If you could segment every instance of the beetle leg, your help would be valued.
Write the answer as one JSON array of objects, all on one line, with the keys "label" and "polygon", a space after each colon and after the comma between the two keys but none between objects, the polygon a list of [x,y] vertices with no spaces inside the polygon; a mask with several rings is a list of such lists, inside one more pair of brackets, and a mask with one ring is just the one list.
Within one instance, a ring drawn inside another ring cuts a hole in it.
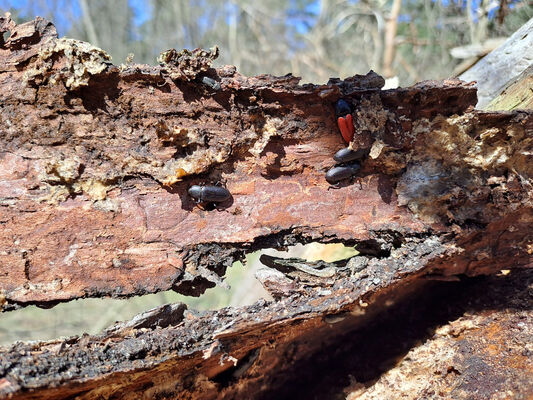
[{"label": "beetle leg", "polygon": [[359,177],[352,176],[350,179],[350,183],[358,183],[359,185],[360,190],[364,189],[363,188],[362,183],[362,179],[363,178]]}]

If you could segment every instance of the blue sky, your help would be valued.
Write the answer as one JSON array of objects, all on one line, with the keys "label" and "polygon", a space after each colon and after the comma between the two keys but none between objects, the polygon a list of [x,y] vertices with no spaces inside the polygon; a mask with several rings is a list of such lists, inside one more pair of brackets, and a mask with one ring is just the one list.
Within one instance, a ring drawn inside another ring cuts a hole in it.
[{"label": "blue sky", "polygon": [[[0,0],[0,9],[5,10],[12,8],[17,9],[20,13],[21,17],[31,19],[38,15],[43,16],[46,14],[47,10],[40,6],[39,2],[35,2],[31,2],[28,0]],[[147,1],[143,0],[128,0],[129,3],[133,10],[134,16],[134,23],[138,26],[145,22],[150,16],[150,9]],[[54,22],[60,36],[64,35],[70,28],[70,21],[63,13],[59,12],[54,15]],[[58,0],[58,10],[70,8],[76,18],[81,15],[81,9],[77,0]],[[53,4],[50,2],[46,1],[46,4]],[[35,5],[32,8],[32,3]]]},{"label": "blue sky", "polygon": [[[45,16],[47,10],[43,8],[40,4],[54,4],[49,0],[38,1],[22,0],[0,0],[0,9],[6,9],[13,8],[19,10],[21,17],[30,19],[37,15]],[[66,34],[70,28],[70,19],[60,10],[71,10],[75,18],[81,16],[81,9],[77,0],[57,0],[58,7],[54,16],[54,23],[58,31],[61,36]],[[145,0],[128,0],[134,14],[134,22],[137,27],[150,18],[150,9],[149,2]],[[308,30],[310,21],[303,21],[295,16],[294,23],[299,33],[304,33]],[[307,7],[306,11],[313,15],[318,15],[320,11],[321,1],[317,0]],[[481,3],[481,0],[472,0],[472,7],[474,20],[477,20],[476,12]],[[432,0],[441,2],[445,7],[453,2],[457,2],[459,0]],[[490,10],[489,15],[491,18],[495,16],[497,8]],[[510,7],[512,8],[517,1],[511,1]],[[407,16],[401,16],[401,20],[408,20]],[[467,2],[463,2],[465,8]],[[406,1],[417,1],[415,0],[403,0]],[[293,5],[294,0],[290,0]]]},{"label": "blue sky", "polygon": [[[46,14],[50,7],[43,8],[42,4],[52,5],[53,1],[45,0],[42,3],[28,0],[0,0],[0,9],[6,10],[12,8],[19,11],[19,15],[23,18],[31,19],[38,15],[46,17]],[[58,4],[57,11],[53,17],[53,21],[57,29],[60,36],[66,35],[70,28],[71,22],[66,14],[60,10],[70,10],[76,19],[81,15],[81,8],[77,0],[57,0]],[[151,12],[149,2],[145,0],[127,0],[133,10],[134,18],[134,24],[139,27],[150,18]],[[299,33],[305,33],[309,27],[301,18],[295,17],[293,22]],[[320,1],[317,0],[307,7],[306,11],[313,15],[318,15],[320,10]]]}]

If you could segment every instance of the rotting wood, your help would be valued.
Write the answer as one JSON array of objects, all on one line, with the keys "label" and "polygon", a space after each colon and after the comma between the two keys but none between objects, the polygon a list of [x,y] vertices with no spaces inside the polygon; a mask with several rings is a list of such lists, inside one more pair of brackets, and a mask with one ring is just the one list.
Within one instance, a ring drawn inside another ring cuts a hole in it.
[{"label": "rotting wood", "polygon": [[[145,320],[154,321],[153,315],[165,314],[170,321],[159,319],[160,327],[143,323],[143,318],[137,318],[136,322],[116,325],[100,335],[76,337],[42,343],[19,343],[3,350],[0,359],[0,396],[12,395],[11,399],[101,399],[172,398],[213,399],[248,398],[261,399],[308,398],[312,395],[325,398],[353,393],[371,399],[389,398],[391,393],[401,393],[409,399],[417,399],[434,392],[435,398],[474,399],[496,399],[499,393],[512,393],[511,398],[529,398],[533,393],[533,371],[531,342],[533,338],[531,285],[533,281],[532,271],[528,269],[501,276],[460,282],[413,281],[400,289],[394,281],[402,280],[400,274],[389,277],[376,271],[369,272],[368,279],[338,280],[332,288],[306,288],[306,293],[285,298],[273,303],[258,302],[252,306],[199,313],[178,310],[178,316],[163,308],[146,314]],[[401,356],[406,358],[398,367],[393,367]],[[378,385],[373,382],[382,374]]]},{"label": "rotting wood", "polygon": [[[382,78],[374,74],[321,85],[298,86],[298,78],[265,76],[245,78],[231,66],[205,72],[222,84],[218,92],[199,82],[164,78],[179,66],[112,66],[103,51],[81,42],[56,38],[53,26],[40,20],[16,26],[6,17],[0,25],[12,33],[0,50],[2,70],[1,219],[0,245],[4,272],[0,277],[5,311],[29,304],[45,306],[82,297],[138,295],[171,289],[195,296],[218,283],[229,265],[250,250],[318,240],[325,242],[341,241],[364,248],[390,248],[389,238],[401,243],[409,238],[435,235],[449,243],[446,258],[462,260],[451,273],[479,273],[470,266],[492,257],[515,257],[518,266],[528,264],[530,236],[524,234],[531,225],[531,112],[489,113],[469,109],[475,102],[475,88],[459,81],[425,82],[409,88],[381,91]],[[371,146],[370,156],[363,164],[358,184],[331,191],[323,175],[333,164],[332,156],[343,144],[335,125],[332,104],[341,96],[353,104],[358,133],[354,147]],[[186,191],[192,183],[224,181],[234,198],[222,211],[199,210]],[[519,241],[507,248],[493,249],[491,228]],[[487,246],[468,252],[469,238],[485,235],[488,231]],[[517,225],[512,232],[506,232],[509,224]]]},{"label": "rotting wood", "polygon": [[[267,286],[281,299],[276,302],[200,314],[178,307],[160,310],[94,337],[87,336],[38,344],[18,344],[3,350],[0,365],[0,393],[18,398],[103,398],[171,397],[214,398],[219,390],[229,397],[260,391],[259,379],[277,379],[297,360],[314,353],[327,341],[366,325],[391,306],[424,291],[431,280],[494,273],[505,268],[532,267],[533,239],[532,185],[533,117],[531,111],[485,112],[473,110],[476,99],[474,86],[459,81],[425,82],[409,88],[381,91],[382,78],[372,73],[322,85],[298,85],[297,77],[242,77],[231,67],[208,69],[193,78],[172,81],[168,74],[179,77],[180,63],[158,67],[134,65],[117,67],[109,64],[105,52],[82,42],[56,38],[52,24],[40,19],[16,27],[8,17],[0,20],[0,31],[11,31],[0,47],[2,99],[0,157],[0,258],[3,311],[31,304],[44,306],[85,296],[129,296],[169,289],[195,295],[220,282],[227,266],[250,250],[314,241],[356,243],[366,268],[308,280],[262,274]],[[341,97],[353,104],[357,135],[352,146],[370,149],[357,180],[330,191],[323,174],[334,164],[332,156],[343,144],[335,125],[333,103]],[[186,193],[192,183],[223,181],[234,197],[219,210],[200,210]],[[220,83],[220,87],[202,83],[202,73]],[[529,277],[530,272],[516,272],[514,276]],[[269,390],[278,390],[273,380]]]}]

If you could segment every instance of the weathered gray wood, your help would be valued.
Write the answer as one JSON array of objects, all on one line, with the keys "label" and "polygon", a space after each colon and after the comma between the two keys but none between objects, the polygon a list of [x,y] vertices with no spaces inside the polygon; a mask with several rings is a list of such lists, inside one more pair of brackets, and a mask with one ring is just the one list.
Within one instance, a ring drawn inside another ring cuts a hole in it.
[{"label": "weathered gray wood", "polygon": [[478,99],[477,108],[484,108],[494,98],[500,93],[509,81],[517,76],[528,67],[533,64],[533,17],[517,31],[503,44],[484,58],[463,74],[458,77],[465,81],[477,81],[478,93]]},{"label": "weathered gray wood", "polygon": [[486,106],[486,110],[493,111],[509,111],[517,109],[533,109],[533,65],[531,65],[519,75],[508,82],[505,86],[501,93],[497,96]]}]

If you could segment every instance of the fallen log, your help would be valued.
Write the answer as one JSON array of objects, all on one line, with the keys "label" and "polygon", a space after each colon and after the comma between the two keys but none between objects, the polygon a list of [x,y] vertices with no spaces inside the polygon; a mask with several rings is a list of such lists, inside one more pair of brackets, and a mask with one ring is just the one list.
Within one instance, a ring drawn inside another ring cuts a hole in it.
[{"label": "fallen log", "polygon": [[530,54],[530,50],[533,45],[533,18],[527,22],[502,44],[488,55],[484,57],[459,76],[460,79],[468,81],[477,81],[478,87],[478,100],[477,107],[485,109],[493,99],[499,95],[506,87],[507,83],[517,77],[524,71],[533,64]]},{"label": "fallen log", "polygon": [[[232,67],[210,68],[217,51],[164,52],[160,66],[110,64],[105,52],[83,42],[57,37],[54,26],[40,18],[18,26],[7,15],[0,19],[0,32],[9,34],[0,43],[1,130],[0,153],[0,286],[3,312],[33,304],[44,307],[82,297],[126,297],[172,289],[194,296],[221,282],[227,267],[253,250],[319,241],[356,245],[363,268],[341,269],[329,276],[289,276],[265,269],[258,277],[279,301],[201,314],[170,306],[98,335],[37,344],[19,344],[3,350],[0,365],[0,393],[18,398],[134,398],[138,397],[213,398],[222,390],[226,397],[275,392],[285,380],[295,376],[294,364],[318,352],[324,342],[336,343],[347,335],[377,321],[395,304],[403,311],[410,300],[426,294],[433,280],[450,280],[532,266],[533,240],[532,184],[533,116],[532,111],[486,112],[475,110],[476,91],[473,85],[456,80],[423,82],[408,88],[381,90],[383,78],[373,73],[318,85],[299,85],[296,77],[243,77]],[[350,146],[366,154],[354,179],[331,188],[324,175],[335,164],[332,155],[345,145],[337,130],[334,105],[342,97],[352,108],[356,134]],[[187,191],[193,185],[215,184],[219,181],[229,190],[232,198],[216,207],[198,207]],[[506,277],[513,282],[531,278],[529,270]],[[521,295],[521,289],[504,284],[510,298]],[[481,351],[489,340],[476,342],[475,348]],[[504,320],[493,329],[504,329],[510,322]],[[488,280],[485,289],[502,281]],[[532,389],[524,383],[521,392]]]}]

